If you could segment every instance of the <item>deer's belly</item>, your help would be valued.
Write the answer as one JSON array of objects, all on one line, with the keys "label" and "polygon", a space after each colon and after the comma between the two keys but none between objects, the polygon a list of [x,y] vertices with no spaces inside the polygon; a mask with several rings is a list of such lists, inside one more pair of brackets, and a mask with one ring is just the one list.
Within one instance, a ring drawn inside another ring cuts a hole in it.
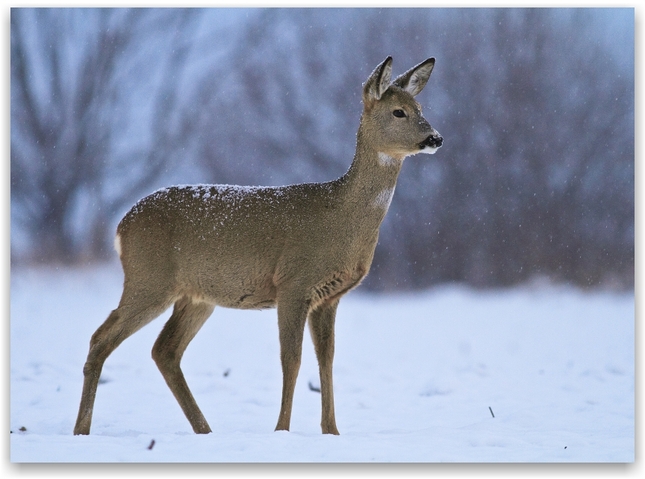
[{"label": "deer's belly", "polygon": [[239,309],[265,309],[275,307],[276,303],[276,289],[272,281],[272,276],[267,274],[253,274],[249,272],[245,274],[241,271],[215,271],[211,270],[190,279],[190,283],[182,281],[182,288],[189,295],[196,299],[223,307]]}]

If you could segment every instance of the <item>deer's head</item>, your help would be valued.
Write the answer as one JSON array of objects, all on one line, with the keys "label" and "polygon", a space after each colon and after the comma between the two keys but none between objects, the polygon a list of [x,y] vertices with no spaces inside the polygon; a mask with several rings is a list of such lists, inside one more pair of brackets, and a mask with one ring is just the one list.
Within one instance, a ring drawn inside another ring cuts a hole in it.
[{"label": "deer's head", "polygon": [[418,153],[434,154],[443,144],[443,137],[428,122],[423,116],[421,106],[414,98],[425,86],[434,67],[435,59],[431,58],[412,68],[391,82],[392,57],[387,57],[372,73],[363,86],[363,96],[364,110],[361,123],[369,137],[368,141],[377,151],[391,158],[400,159]]}]

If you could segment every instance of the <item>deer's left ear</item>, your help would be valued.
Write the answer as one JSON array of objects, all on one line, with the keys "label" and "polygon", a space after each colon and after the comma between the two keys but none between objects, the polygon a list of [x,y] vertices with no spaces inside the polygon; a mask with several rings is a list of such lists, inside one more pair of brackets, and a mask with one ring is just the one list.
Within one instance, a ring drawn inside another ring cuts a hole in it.
[{"label": "deer's left ear", "polygon": [[393,83],[395,85],[401,88],[409,93],[413,96],[415,96],[422,91],[426,84],[434,67],[435,62],[435,58],[430,58],[425,61],[412,68],[405,73],[399,76]]}]

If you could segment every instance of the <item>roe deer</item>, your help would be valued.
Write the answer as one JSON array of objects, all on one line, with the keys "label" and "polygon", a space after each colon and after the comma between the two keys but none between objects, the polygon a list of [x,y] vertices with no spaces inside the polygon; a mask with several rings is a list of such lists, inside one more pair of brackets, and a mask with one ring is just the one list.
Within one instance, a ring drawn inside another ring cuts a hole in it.
[{"label": "roe deer", "polygon": [[212,432],[187,385],[179,364],[185,349],[217,305],[230,308],[253,309],[277,307],[281,364],[283,373],[282,400],[276,430],[289,430],[294,390],[300,365],[304,326],[308,321],[319,365],[323,433],[338,434],[335,420],[332,381],[335,315],[340,298],[364,278],[371,265],[381,222],[387,212],[404,157],[418,153],[435,153],[444,140],[422,116],[420,105],[412,98],[424,88],[435,64],[434,57],[422,62],[390,83],[392,58],[388,57],[373,71],[363,86],[363,111],[358,130],[355,156],[348,172],[335,181],[277,187],[244,187],[221,185],[174,186],[154,192],[137,203],[118,224],[115,246],[124,269],[124,285],[120,303],[93,335],[84,369],[84,384],[74,434],[89,434],[97,385],[105,359],[124,340],[174,304],[173,312],[152,348],[152,356],[196,434]]}]

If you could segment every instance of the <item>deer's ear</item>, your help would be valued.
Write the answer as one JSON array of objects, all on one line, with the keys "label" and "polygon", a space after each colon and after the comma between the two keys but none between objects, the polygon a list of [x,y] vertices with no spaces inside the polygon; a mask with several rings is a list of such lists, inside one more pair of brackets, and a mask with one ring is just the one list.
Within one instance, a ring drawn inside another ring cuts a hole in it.
[{"label": "deer's ear", "polygon": [[425,61],[412,68],[405,73],[399,76],[393,83],[409,93],[413,96],[415,96],[422,91],[426,84],[434,67],[435,62],[435,58],[430,58]]},{"label": "deer's ear", "polygon": [[379,100],[384,92],[390,86],[392,67],[392,57],[388,56],[384,61],[375,68],[363,86],[363,101],[365,106],[369,106],[375,101]]}]

